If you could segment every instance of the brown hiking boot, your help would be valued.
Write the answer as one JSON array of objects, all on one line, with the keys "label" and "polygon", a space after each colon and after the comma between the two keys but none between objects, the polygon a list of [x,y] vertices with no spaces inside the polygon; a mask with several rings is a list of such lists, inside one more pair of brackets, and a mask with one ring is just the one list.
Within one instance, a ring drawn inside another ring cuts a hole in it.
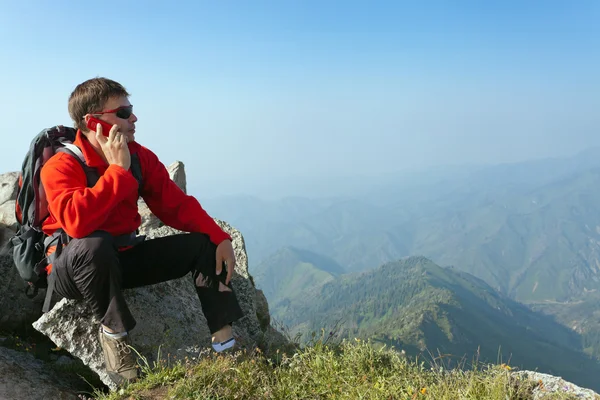
[{"label": "brown hiking boot", "polygon": [[129,334],[119,338],[112,338],[103,333],[102,327],[100,327],[99,338],[104,353],[105,365],[107,373],[113,382],[118,385],[128,382],[133,382],[139,377],[136,360],[131,348],[127,346],[130,344]]}]

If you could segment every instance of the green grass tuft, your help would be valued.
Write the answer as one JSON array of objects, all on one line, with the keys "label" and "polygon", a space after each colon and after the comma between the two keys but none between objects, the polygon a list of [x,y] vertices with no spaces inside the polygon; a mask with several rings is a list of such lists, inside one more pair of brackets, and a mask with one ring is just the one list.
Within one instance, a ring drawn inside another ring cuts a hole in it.
[{"label": "green grass tuft", "polygon": [[[536,383],[523,381],[512,374],[507,365],[478,365],[470,370],[448,369],[443,365],[410,358],[393,349],[383,347],[377,348],[370,343],[355,339],[330,344],[320,339],[291,354],[277,352],[269,357],[257,349],[253,351],[244,350],[226,354],[218,354],[208,351],[196,360],[164,360],[143,367],[145,376],[142,380],[110,394],[96,393],[96,398],[102,400],[135,399],[339,399],[431,399],[440,400],[473,399],[521,400],[532,399]],[[568,399],[573,398],[561,393],[548,395],[545,399]]]}]

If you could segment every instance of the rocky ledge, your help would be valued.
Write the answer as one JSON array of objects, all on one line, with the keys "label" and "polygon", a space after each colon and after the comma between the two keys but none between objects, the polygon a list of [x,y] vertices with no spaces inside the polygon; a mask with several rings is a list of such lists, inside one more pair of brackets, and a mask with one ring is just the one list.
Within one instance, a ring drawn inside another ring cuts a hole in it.
[{"label": "rocky ledge", "polygon": [[[131,333],[132,345],[140,355],[150,362],[156,359],[159,353],[164,357],[168,355],[180,358],[187,356],[195,357],[202,349],[210,348],[210,334],[191,279],[187,276],[182,278],[146,287],[124,290],[131,310],[138,322],[136,327]],[[42,315],[41,306],[45,294],[43,290],[32,300],[23,295],[25,286],[13,267],[11,258],[6,254],[0,257],[0,272],[4,276],[0,288],[2,294],[0,302],[0,330],[7,332],[25,332],[32,326],[61,348],[65,350],[95,372],[103,383],[112,389],[116,388],[104,370],[104,362],[97,334],[99,323],[92,315],[89,309],[83,302],[58,298],[50,312]],[[215,219],[218,224],[232,236],[237,261],[232,283],[244,314],[242,319],[233,324],[233,331],[241,347],[259,347],[267,351],[271,348],[285,343],[284,336],[271,326],[268,305],[263,293],[256,288],[248,269],[248,259],[242,234],[224,221]],[[7,211],[0,214],[1,238],[5,243],[15,226],[13,211],[16,195],[17,173],[0,175],[0,210]],[[140,199],[139,208],[142,219],[140,234],[146,235],[148,239],[183,233],[162,224]],[[168,168],[172,178],[184,192],[186,187],[184,167],[182,163],[176,162]],[[9,374],[3,379],[11,379]]]}]

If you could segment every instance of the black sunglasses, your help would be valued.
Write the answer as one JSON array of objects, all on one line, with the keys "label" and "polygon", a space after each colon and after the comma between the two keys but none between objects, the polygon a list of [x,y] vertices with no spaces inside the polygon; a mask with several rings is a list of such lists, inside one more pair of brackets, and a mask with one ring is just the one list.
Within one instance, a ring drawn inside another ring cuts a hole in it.
[{"label": "black sunglasses", "polygon": [[113,113],[119,118],[123,119],[127,119],[131,116],[132,112],[133,105],[129,105],[131,106],[124,106],[111,110],[95,113],[93,114],[100,115],[108,113]]}]

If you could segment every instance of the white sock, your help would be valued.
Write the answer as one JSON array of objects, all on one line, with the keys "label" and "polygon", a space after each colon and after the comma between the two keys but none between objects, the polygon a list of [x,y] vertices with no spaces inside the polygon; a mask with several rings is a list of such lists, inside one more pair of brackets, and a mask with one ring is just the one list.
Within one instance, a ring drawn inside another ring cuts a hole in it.
[{"label": "white sock", "polygon": [[116,339],[123,337],[127,335],[127,332],[116,333],[112,333],[108,332],[103,328],[103,333],[109,337]]},{"label": "white sock", "polygon": [[212,343],[213,348],[216,352],[220,352],[232,347],[235,345],[235,341],[234,337],[231,337],[231,338],[225,341],[220,343],[216,342]]}]

